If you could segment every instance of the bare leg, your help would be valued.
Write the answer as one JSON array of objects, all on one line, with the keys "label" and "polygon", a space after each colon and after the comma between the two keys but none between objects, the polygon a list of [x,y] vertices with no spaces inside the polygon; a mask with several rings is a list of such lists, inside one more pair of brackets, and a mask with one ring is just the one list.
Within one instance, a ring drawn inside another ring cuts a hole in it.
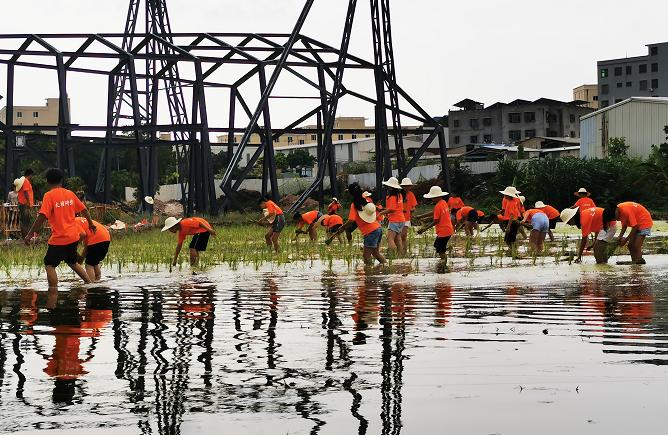
[{"label": "bare leg", "polygon": [[199,253],[196,249],[192,249],[192,247],[189,251],[190,257],[190,263],[192,267],[196,267],[198,264],[199,257]]},{"label": "bare leg", "polygon": [[272,232],[270,239],[276,253],[278,253],[280,248],[278,240],[280,235],[280,233],[274,232]]},{"label": "bare leg", "polygon": [[317,235],[317,231],[315,227],[312,227],[309,231],[309,236],[311,241],[313,242],[317,241],[318,236]]},{"label": "bare leg", "polygon": [[87,274],[90,279],[95,281],[99,281],[99,280],[96,276],[95,266],[91,266],[86,264],[85,269]]},{"label": "bare leg", "polygon": [[548,235],[551,242],[555,241],[554,240],[554,236],[552,230],[550,230],[552,229],[548,230]]},{"label": "bare leg", "polygon": [[380,251],[380,249],[378,248],[371,248],[371,253],[381,264],[385,264],[386,263],[386,259],[385,258]]},{"label": "bare leg", "polygon": [[404,226],[401,233],[400,238],[401,236],[401,245],[402,249],[401,250],[401,254],[405,256],[407,252],[408,246],[408,237],[409,227],[405,226]]},{"label": "bare leg", "polygon": [[388,254],[392,253],[396,254],[398,253],[398,249],[396,239],[398,235],[398,234],[392,231],[388,231],[388,237],[387,235],[388,245]]},{"label": "bare leg", "polygon": [[[92,282],[90,278],[88,276],[83,266],[77,263],[72,264],[68,265],[85,283],[90,283]],[[55,273],[55,268],[54,271]]]},{"label": "bare leg", "polygon": [[265,235],[265,240],[268,247],[272,247],[272,239],[273,231],[271,228]]},{"label": "bare leg", "polygon": [[45,266],[49,290],[53,289],[57,290],[58,288],[58,278],[56,270],[56,268],[52,266]]},{"label": "bare leg", "polygon": [[363,258],[365,265],[369,266],[373,265],[372,252],[372,248],[368,248],[364,247],[363,250]]}]

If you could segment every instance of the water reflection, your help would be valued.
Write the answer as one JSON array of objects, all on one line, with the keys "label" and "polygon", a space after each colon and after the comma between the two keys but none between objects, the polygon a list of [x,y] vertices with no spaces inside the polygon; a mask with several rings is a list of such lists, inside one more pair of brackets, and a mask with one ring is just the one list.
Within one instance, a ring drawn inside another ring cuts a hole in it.
[{"label": "water reflection", "polygon": [[[508,359],[521,345],[538,356],[552,333],[562,340],[549,342],[576,361],[584,344],[600,364],[614,363],[630,374],[637,364],[665,365],[668,358],[665,281],[639,274],[624,277],[585,275],[575,284],[563,287],[509,285],[474,289],[458,287],[455,276],[426,285],[419,275],[366,273],[360,270],[349,276],[324,271],[314,280],[312,273],[294,276],[260,272],[216,283],[201,278],[176,284],[123,282],[115,288],[74,289],[58,293],[28,289],[0,289],[0,407],[7,416],[0,425],[1,432],[47,425],[68,429],[104,426],[130,427],[140,433],[176,434],[189,432],[208,414],[227,422],[242,420],[246,427],[261,427],[262,421],[278,414],[292,433],[411,433],[406,388],[421,377],[424,368],[433,372],[435,384],[449,378],[445,367],[452,360],[477,363],[479,356],[468,358],[467,352],[481,352],[494,365],[489,349]],[[436,392],[428,385],[420,384],[426,397]],[[283,427],[271,427],[269,432],[284,433]]]}]

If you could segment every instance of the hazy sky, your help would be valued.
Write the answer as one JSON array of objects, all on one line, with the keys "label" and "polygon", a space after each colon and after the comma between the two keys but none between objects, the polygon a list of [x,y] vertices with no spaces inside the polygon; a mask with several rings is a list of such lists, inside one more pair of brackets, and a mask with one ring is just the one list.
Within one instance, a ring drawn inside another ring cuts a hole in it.
[{"label": "hazy sky", "polygon": [[[665,21],[668,14],[668,3],[664,0],[564,0],[560,1],[512,0],[449,1],[439,0],[392,0],[392,7],[396,65],[398,81],[430,114],[439,115],[447,112],[455,102],[468,97],[487,103],[543,97],[567,100],[572,99],[572,88],[584,83],[596,83],[596,60],[646,54],[645,44],[668,40]],[[199,32],[290,32],[303,4],[301,0],[168,0],[173,30]],[[119,32],[123,30],[128,0],[24,0],[13,2],[4,0],[1,33],[72,32]],[[302,32],[338,47],[347,0],[317,0]],[[68,89],[72,102],[73,122],[100,124],[104,122],[104,84],[72,79]],[[40,104],[47,96],[57,96],[53,80],[23,73],[14,104]],[[372,50],[368,0],[360,0],[350,49],[352,53],[371,60]],[[339,115],[373,117],[371,106],[347,100],[341,107]],[[207,96],[213,125],[225,116],[227,104],[224,99]],[[272,113],[276,125],[286,122],[300,108],[292,105]],[[354,84],[373,96],[373,85],[369,79],[350,76]],[[5,95],[5,69],[0,65],[0,94]],[[283,94],[292,90],[288,82],[279,90]],[[311,109],[312,101],[302,108]]]}]

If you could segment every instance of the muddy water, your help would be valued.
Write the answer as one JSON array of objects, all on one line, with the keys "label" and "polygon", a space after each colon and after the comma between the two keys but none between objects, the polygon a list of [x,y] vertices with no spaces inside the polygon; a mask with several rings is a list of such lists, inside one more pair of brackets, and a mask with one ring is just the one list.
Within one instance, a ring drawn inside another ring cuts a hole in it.
[{"label": "muddy water", "polygon": [[43,282],[0,285],[0,432],[162,434],[188,433],[281,434],[420,434],[435,433],[478,434],[664,433],[668,381],[668,259],[648,256],[648,266],[631,268],[564,265],[520,266],[480,272],[436,273],[436,265],[421,263],[419,267],[397,264],[386,270],[352,270],[335,262],[331,271],[317,264],[296,264],[288,268],[230,271],[222,267],[194,277],[184,273],[117,276],[95,288],[79,288],[67,282],[58,294],[45,291]]}]

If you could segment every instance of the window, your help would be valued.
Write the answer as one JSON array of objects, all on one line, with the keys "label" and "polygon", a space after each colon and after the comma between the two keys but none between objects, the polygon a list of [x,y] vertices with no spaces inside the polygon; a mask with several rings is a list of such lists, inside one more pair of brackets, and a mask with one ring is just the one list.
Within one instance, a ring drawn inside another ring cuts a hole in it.
[{"label": "window", "polygon": [[478,142],[478,136],[476,135],[472,135],[474,136],[470,136],[470,143],[473,144],[477,144]]},{"label": "window", "polygon": [[639,83],[639,90],[644,91],[645,91],[648,89],[648,85],[647,80],[641,80]]},{"label": "window", "polygon": [[369,138],[372,136],[369,134],[365,134],[365,138]]},{"label": "window", "polygon": [[647,64],[642,64],[640,65],[639,66],[639,73],[644,74],[642,73],[647,73]]},{"label": "window", "polygon": [[304,145],[305,141],[303,140],[299,140],[298,143],[300,145]]},{"label": "window", "polygon": [[601,85],[601,94],[608,94],[609,92],[609,85],[605,84],[603,85]]},{"label": "window", "polygon": [[658,54],[658,47],[654,46],[652,47],[650,47],[650,56],[657,56]]},{"label": "window", "polygon": [[632,82],[628,81],[630,82],[626,82],[626,87],[632,87]]},{"label": "window", "polygon": [[603,78],[607,78],[608,76],[608,69],[606,68],[602,69],[601,69],[600,73],[600,77]]},{"label": "window", "polygon": [[623,69],[622,67],[615,67],[614,71],[614,75],[616,76],[620,76],[622,75]]},{"label": "window", "polygon": [[274,143],[279,143],[280,142],[280,138],[275,138],[274,141]]},{"label": "window", "polygon": [[22,118],[23,115],[22,112],[16,112],[16,117],[18,118]]},{"label": "window", "polygon": [[287,139],[288,143],[292,143],[293,142],[293,138],[292,136],[288,136]]},{"label": "window", "polygon": [[356,134],[352,134],[352,138],[351,136],[352,139],[357,139],[357,135]]},{"label": "window", "polygon": [[483,142],[486,143],[492,143],[492,138],[490,134],[487,134],[483,136]]},{"label": "window", "polygon": [[574,131],[570,131],[570,136],[571,138],[575,138],[576,136],[575,137],[575,133]]},{"label": "window", "polygon": [[658,72],[659,68],[658,63],[652,63],[651,66],[651,72],[655,73]]},{"label": "window", "polygon": [[344,135],[342,134],[338,134],[337,138],[339,139],[337,140],[342,140],[344,139]]},{"label": "window", "polygon": [[36,126],[40,125],[37,123],[32,124],[35,126]]},{"label": "window", "polygon": [[460,126],[460,121],[458,120],[454,120],[453,127],[455,128],[459,128]]},{"label": "window", "polygon": [[593,96],[593,101],[598,101],[599,97],[598,99],[598,95],[594,95],[596,96]]},{"label": "window", "polygon": [[479,127],[478,119],[471,119],[469,120],[470,128],[474,129],[478,129]]},{"label": "window", "polygon": [[532,138],[536,136],[536,131],[533,129],[529,129],[531,130],[525,130],[525,138]]},{"label": "window", "polygon": [[623,87],[623,83],[621,82],[617,82],[616,85],[617,88],[621,88]]},{"label": "window", "polygon": [[317,135],[312,135],[310,136],[312,141],[316,141],[317,139]]},{"label": "window", "polygon": [[524,112],[524,122],[527,123],[531,123],[535,122],[536,118],[535,116],[535,112]]},{"label": "window", "polygon": [[602,100],[601,103],[601,108],[605,108],[605,107],[609,106],[609,101],[607,100]]},{"label": "window", "polygon": [[521,114],[519,113],[509,113],[509,123],[520,123],[521,121]]},{"label": "window", "polygon": [[35,112],[37,111],[33,112],[33,116],[34,118],[38,118],[39,116],[39,112]]},{"label": "window", "polygon": [[576,118],[575,114],[570,114],[569,118],[570,122],[570,123],[574,123],[576,122]]},{"label": "window", "polygon": [[628,65],[630,66],[626,66],[626,75],[632,75],[632,73],[633,75],[632,66]]},{"label": "window", "polygon": [[455,144],[459,144],[460,142],[460,137],[458,136],[454,136],[454,142]]},{"label": "window", "polygon": [[659,84],[658,79],[652,79],[651,84],[651,88],[654,90],[658,88],[659,86]]},{"label": "window", "polygon": [[485,126],[487,127],[492,125],[492,118],[488,118],[483,118],[483,126]]},{"label": "window", "polygon": [[510,130],[509,133],[509,140],[512,141],[517,141],[521,140],[521,134],[522,134],[521,130]]},{"label": "window", "polygon": [[615,99],[615,104],[619,103],[624,100],[620,99]]},{"label": "window", "polygon": [[548,112],[547,114],[546,112],[546,122],[551,123],[557,122],[557,115],[556,115],[553,113]]}]

